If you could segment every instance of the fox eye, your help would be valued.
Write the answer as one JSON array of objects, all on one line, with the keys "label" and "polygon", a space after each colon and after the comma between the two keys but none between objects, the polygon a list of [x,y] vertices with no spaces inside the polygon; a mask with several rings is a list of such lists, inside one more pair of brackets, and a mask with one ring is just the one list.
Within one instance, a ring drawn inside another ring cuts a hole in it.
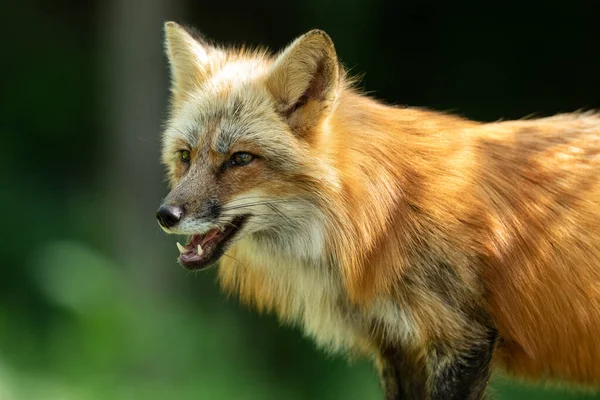
[{"label": "fox eye", "polygon": [[254,160],[255,156],[249,153],[245,152],[237,152],[232,155],[232,156],[230,160],[230,164],[236,166],[243,166],[248,164]]},{"label": "fox eye", "polygon": [[186,150],[180,150],[179,152],[178,150],[179,156],[181,161],[185,163],[189,163],[191,158],[190,153],[190,151]]}]

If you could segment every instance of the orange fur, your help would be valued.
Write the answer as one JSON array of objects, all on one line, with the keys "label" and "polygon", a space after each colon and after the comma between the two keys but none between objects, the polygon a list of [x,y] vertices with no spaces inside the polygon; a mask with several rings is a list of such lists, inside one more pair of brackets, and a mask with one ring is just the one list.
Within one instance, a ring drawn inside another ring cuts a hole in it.
[{"label": "orange fur", "polygon": [[[543,119],[480,124],[433,112],[387,107],[346,90],[327,127],[328,135],[313,151],[315,155],[335,164],[340,171],[342,186],[338,192],[325,188],[320,192],[337,221],[329,228],[331,252],[338,256],[349,295],[354,301],[365,304],[376,294],[393,294],[402,284],[405,269],[424,251],[451,260],[461,277],[473,287],[500,330],[502,342],[498,350],[498,361],[515,374],[538,378],[566,379],[581,383],[600,383],[600,116],[590,113],[566,115]],[[274,309],[285,318],[288,314],[285,297],[271,292],[248,260],[243,260],[244,270],[222,267],[222,284],[229,289],[236,278],[228,274],[240,273],[243,284],[238,289],[242,298],[250,300],[261,308]],[[448,312],[431,303],[426,294],[419,301],[421,323],[440,334],[450,326],[442,317]],[[223,260],[226,265],[235,261]]]},{"label": "orange fur", "polygon": [[[265,96],[265,115],[247,117],[262,127],[281,129],[281,152],[288,151],[289,171],[279,172],[258,164],[245,172],[232,172],[217,193],[227,201],[252,188],[273,199],[301,199],[318,211],[307,235],[323,233],[324,248],[315,250],[316,257],[283,251],[267,240],[248,235],[231,246],[220,263],[219,276],[223,288],[260,309],[275,311],[283,320],[302,323],[308,333],[324,344],[374,356],[383,344],[401,342],[417,360],[426,358],[432,345],[440,342],[457,352],[482,338],[484,326],[493,325],[500,335],[494,353],[494,362],[515,375],[538,379],[552,379],[588,385],[600,385],[600,115],[590,112],[559,115],[548,118],[490,123],[481,123],[432,111],[387,106],[356,92],[338,67],[332,43],[320,32],[299,39],[275,60],[262,53],[219,51],[217,59],[196,71],[187,58],[176,77],[172,119],[177,120],[190,92],[216,90],[217,104],[225,103],[236,91],[236,82],[227,80],[226,91],[200,82],[241,59],[261,68],[240,84],[250,100],[258,104],[254,96]],[[174,190],[185,191],[185,177],[169,159],[174,142],[168,137],[164,160],[171,169]],[[244,144],[258,152],[264,142]],[[192,83],[183,84],[185,72],[193,73]],[[304,92],[307,100],[290,108]],[[187,196],[200,196],[197,190]]]}]

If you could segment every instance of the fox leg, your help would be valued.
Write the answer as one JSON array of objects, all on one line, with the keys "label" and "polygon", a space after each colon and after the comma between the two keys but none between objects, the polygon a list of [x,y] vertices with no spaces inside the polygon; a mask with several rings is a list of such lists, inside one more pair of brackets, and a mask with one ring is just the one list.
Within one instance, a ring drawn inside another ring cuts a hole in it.
[{"label": "fox leg", "polygon": [[431,356],[430,364],[432,373],[431,388],[431,399],[466,400],[478,400],[484,398],[491,371],[490,365],[497,338],[497,333],[495,329],[489,329],[481,337],[470,342],[470,346],[465,349],[458,350],[441,346]]},{"label": "fox leg", "polygon": [[418,354],[405,350],[399,347],[389,346],[383,348],[380,352],[378,362],[378,366],[381,382],[385,395],[386,400],[413,400],[427,399],[427,367],[425,362],[418,357]]},{"label": "fox leg", "polygon": [[478,400],[483,399],[491,371],[490,364],[497,336],[495,330],[489,330],[480,338],[472,341],[470,346],[462,349],[457,349],[444,344],[433,347],[427,351],[421,353],[393,347],[382,348],[379,361],[379,369],[386,400]]}]

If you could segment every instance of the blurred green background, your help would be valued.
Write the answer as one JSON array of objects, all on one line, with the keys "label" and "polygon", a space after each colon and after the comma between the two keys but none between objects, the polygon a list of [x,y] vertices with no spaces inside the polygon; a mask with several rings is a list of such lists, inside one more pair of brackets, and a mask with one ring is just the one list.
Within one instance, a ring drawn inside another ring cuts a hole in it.
[{"label": "blurred green background", "polygon": [[[376,376],[368,362],[347,363],[342,358],[321,353],[294,328],[280,326],[272,316],[258,316],[217,291],[214,271],[192,274],[175,264],[175,242],[160,231],[153,215],[167,189],[158,160],[160,129],[165,117],[168,75],[162,48],[162,23],[170,19],[194,25],[216,42],[265,44],[276,50],[310,28],[323,28],[334,38],[341,60],[355,73],[366,73],[361,85],[375,96],[393,103],[429,107],[487,121],[600,107],[600,64],[597,0],[478,2],[355,0],[249,1],[120,0],[67,2],[63,1],[19,0],[2,2],[2,55],[0,89],[0,208],[2,215],[0,299],[0,400],[181,399],[381,399]],[[492,384],[496,399],[600,399],[591,395],[569,395],[567,391],[523,386],[499,377]]]}]

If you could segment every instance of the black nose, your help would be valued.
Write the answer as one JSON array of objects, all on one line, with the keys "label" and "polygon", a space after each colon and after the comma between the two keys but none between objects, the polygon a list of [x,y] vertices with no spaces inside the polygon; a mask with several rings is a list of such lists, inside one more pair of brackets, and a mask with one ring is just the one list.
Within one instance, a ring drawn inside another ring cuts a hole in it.
[{"label": "black nose", "polygon": [[174,227],[182,218],[184,213],[181,207],[163,205],[157,210],[156,217],[160,225],[166,228]]}]

